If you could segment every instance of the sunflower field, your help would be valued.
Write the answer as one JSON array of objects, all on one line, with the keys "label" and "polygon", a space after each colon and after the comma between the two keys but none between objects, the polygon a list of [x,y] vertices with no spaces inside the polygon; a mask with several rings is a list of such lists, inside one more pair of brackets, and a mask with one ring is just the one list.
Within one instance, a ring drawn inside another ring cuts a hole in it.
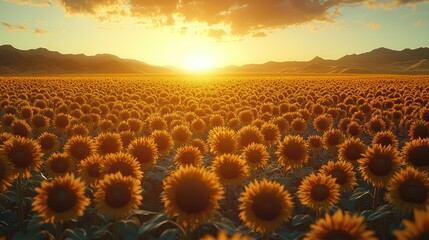
[{"label": "sunflower field", "polygon": [[231,74],[225,75],[71,75],[0,77],[0,239],[70,239],[74,240],[97,239],[206,239],[235,239],[373,240],[378,239],[429,240],[429,78],[424,76],[366,75],[323,75]]}]

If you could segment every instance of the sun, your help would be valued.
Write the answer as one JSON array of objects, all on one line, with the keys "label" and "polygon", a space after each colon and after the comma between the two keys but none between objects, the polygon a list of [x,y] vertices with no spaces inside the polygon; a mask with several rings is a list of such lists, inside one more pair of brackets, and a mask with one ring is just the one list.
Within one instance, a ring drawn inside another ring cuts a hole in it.
[{"label": "sun", "polygon": [[213,68],[213,61],[211,57],[207,55],[203,54],[196,54],[189,56],[189,57],[186,62],[185,67],[187,70],[194,71],[198,71],[207,70]]}]

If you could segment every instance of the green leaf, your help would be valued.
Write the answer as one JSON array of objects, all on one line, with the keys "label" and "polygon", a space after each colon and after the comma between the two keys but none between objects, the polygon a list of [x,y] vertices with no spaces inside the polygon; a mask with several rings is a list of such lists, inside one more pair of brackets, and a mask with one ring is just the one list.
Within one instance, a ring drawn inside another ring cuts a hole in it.
[{"label": "green leaf", "polygon": [[301,214],[299,215],[295,215],[297,216],[293,217],[292,222],[292,226],[296,226],[304,224],[310,224],[314,221],[313,220],[308,214],[305,215]]},{"label": "green leaf", "polygon": [[162,234],[161,233],[160,240],[173,240],[178,239],[178,236],[180,231],[177,229],[169,229],[165,230]]},{"label": "green leaf", "polygon": [[353,211],[355,207],[356,203],[356,201],[355,200],[343,199],[345,198],[341,199],[340,198],[340,203],[343,208],[349,211]]},{"label": "green leaf", "polygon": [[160,226],[159,224],[162,223],[161,225],[164,224],[167,219],[168,221],[168,219],[165,213],[161,213],[157,215],[156,215],[146,222],[142,224],[143,225],[139,228],[138,233],[139,236],[154,229],[155,229]]},{"label": "green leaf", "polygon": [[375,212],[371,214],[367,217],[367,221],[373,221],[384,218],[392,213],[393,213],[389,204],[388,204],[381,206],[377,208]]},{"label": "green leaf", "polygon": [[86,231],[84,229],[80,228],[75,228],[77,229],[66,229],[64,232],[64,237],[68,238],[66,239],[77,240],[86,240],[87,238]]},{"label": "green leaf", "polygon": [[119,224],[119,232],[123,239],[128,240],[133,240],[138,238],[138,227],[131,221],[121,221]]},{"label": "green leaf", "polygon": [[359,199],[369,194],[370,196],[370,191],[362,187],[359,187],[355,189],[353,193],[349,199],[350,200],[352,201],[355,200]]}]

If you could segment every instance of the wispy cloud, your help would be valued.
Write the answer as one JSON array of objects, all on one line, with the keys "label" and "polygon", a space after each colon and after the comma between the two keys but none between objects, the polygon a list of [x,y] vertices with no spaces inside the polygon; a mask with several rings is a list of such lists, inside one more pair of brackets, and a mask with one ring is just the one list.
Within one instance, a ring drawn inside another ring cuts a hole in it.
[{"label": "wispy cloud", "polygon": [[382,27],[381,24],[374,22],[370,22],[372,23],[369,23],[365,26],[368,28],[372,30],[377,30],[381,28]]},{"label": "wispy cloud", "polygon": [[20,24],[17,25],[11,24],[5,21],[1,21],[1,23],[8,31],[13,32],[20,32],[28,30],[26,29],[28,28],[24,25]]},{"label": "wispy cloud", "polygon": [[5,1],[17,4],[24,5],[29,5],[33,6],[42,7],[52,6],[53,4],[53,2],[49,0],[5,0]]},{"label": "wispy cloud", "polygon": [[50,33],[48,31],[40,28],[35,28],[34,31],[34,33],[40,35],[44,35]]}]

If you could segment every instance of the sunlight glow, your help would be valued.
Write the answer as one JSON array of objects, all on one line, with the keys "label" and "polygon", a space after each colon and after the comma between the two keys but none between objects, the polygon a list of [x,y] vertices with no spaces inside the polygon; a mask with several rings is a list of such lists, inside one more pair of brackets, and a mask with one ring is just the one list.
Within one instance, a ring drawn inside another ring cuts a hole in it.
[{"label": "sunlight glow", "polygon": [[208,55],[200,54],[190,55],[185,66],[187,70],[196,71],[206,70],[212,68],[213,68],[213,61]]}]

